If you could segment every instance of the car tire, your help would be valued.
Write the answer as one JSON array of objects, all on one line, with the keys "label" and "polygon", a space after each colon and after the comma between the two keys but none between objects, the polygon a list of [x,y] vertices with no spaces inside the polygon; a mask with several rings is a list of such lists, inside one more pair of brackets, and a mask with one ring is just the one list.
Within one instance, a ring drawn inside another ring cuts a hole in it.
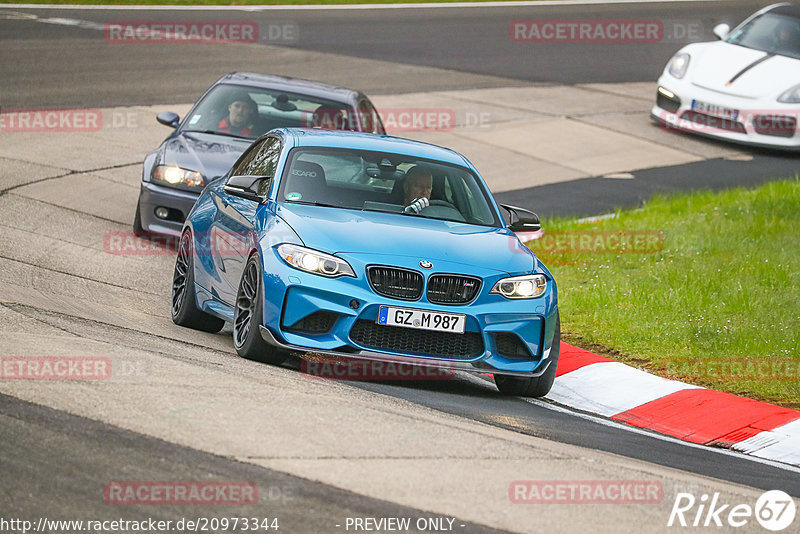
[{"label": "car tire", "polygon": [[219,332],[225,324],[224,320],[201,311],[196,306],[194,287],[194,267],[193,242],[191,231],[187,229],[182,235],[179,244],[173,278],[172,295],[172,319],[175,324],[194,329],[214,333]]},{"label": "car tire", "polygon": [[244,358],[269,364],[278,365],[286,360],[287,354],[264,341],[260,333],[263,311],[264,294],[262,268],[259,254],[256,252],[251,255],[246,264],[239,284],[234,311],[233,340],[238,355]]},{"label": "car tire", "polygon": [[148,232],[145,231],[142,225],[141,221],[140,206],[137,201],[137,205],[133,225],[133,231],[134,235],[143,237],[148,235]]},{"label": "car tire", "polygon": [[505,395],[537,398],[544,397],[551,389],[555,379],[560,349],[560,318],[557,314],[555,330],[552,346],[549,358],[550,362],[548,368],[541,376],[537,377],[526,378],[495,374],[494,379],[497,387],[501,394]]}]

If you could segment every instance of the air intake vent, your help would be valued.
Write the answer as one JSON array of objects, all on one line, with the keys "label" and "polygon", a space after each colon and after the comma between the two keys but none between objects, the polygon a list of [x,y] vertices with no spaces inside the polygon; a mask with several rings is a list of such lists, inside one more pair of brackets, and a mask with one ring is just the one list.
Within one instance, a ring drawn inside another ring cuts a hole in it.
[{"label": "air intake vent", "polygon": [[534,360],[534,359],[524,342],[515,334],[509,333],[500,333],[495,335],[495,343],[497,351],[501,356],[512,359]]},{"label": "air intake vent", "polygon": [[794,136],[797,130],[797,121],[793,116],[775,115],[756,115],[753,120],[753,127],[758,134],[789,138]]},{"label": "air intake vent", "polygon": [[745,127],[742,123],[732,119],[721,118],[690,110],[686,110],[680,118],[694,123],[694,127],[699,129],[699,133],[717,130],[744,134],[747,133]]},{"label": "air intake vent", "polygon": [[350,332],[350,336],[353,341],[363,347],[398,353],[452,359],[471,359],[480,356],[484,351],[483,337],[478,332],[467,332],[461,334],[414,329],[394,326],[379,325],[370,320],[358,319]]},{"label": "air intake vent", "polygon": [[287,331],[310,334],[321,334],[328,333],[336,320],[338,314],[327,311],[317,311],[307,316],[286,328]]}]

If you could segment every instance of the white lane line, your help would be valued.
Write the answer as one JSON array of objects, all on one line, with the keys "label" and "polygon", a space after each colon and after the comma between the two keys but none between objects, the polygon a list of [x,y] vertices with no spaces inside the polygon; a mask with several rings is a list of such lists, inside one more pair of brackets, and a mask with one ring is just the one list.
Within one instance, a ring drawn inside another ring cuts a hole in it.
[{"label": "white lane line", "polygon": [[526,402],[557,412],[567,414],[606,426],[643,435],[663,441],[687,447],[694,448],[723,455],[735,457],[739,459],[750,461],[792,472],[800,473],[800,467],[771,460],[748,455],[726,449],[706,446],[685,441],[669,436],[633,427],[602,417],[580,412],[545,401],[539,399],[523,398]]},{"label": "white lane line", "polygon": [[34,4],[0,4],[0,8],[50,9],[57,10],[105,10],[124,11],[128,10],[149,11],[244,11],[252,12],[267,11],[363,10],[388,9],[402,9],[485,8],[503,8],[552,6],[632,4],[689,3],[720,0],[528,0],[501,2],[496,1],[480,2],[424,3],[370,4],[297,5],[225,6],[145,5],[84,5]]},{"label": "white lane line", "polygon": [[68,18],[43,18],[35,17],[36,22],[50,24],[71,26],[102,31],[106,30],[106,24]]},{"label": "white lane line", "polygon": [[617,213],[610,213],[602,215],[596,216],[592,216],[579,219],[576,222],[579,224],[589,223],[593,223],[609,219],[613,219],[617,217]]}]

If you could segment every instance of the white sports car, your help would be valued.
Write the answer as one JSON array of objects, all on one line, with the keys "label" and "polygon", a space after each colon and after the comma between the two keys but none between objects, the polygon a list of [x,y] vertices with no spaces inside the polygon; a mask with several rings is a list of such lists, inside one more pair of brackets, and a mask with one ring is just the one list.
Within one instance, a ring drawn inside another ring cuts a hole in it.
[{"label": "white sports car", "polygon": [[677,52],[668,63],[658,81],[656,105],[652,108],[651,117],[665,126],[735,142],[784,149],[800,149],[798,118],[800,111],[800,4],[780,3],[761,9],[731,31],[727,24],[720,24],[713,29],[721,41],[689,44]]}]

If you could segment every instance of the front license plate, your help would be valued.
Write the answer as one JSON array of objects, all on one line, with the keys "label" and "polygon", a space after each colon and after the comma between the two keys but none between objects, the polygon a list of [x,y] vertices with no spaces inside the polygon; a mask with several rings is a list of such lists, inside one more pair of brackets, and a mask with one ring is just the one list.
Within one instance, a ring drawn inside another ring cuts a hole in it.
[{"label": "front license plate", "polygon": [[692,109],[695,111],[719,118],[735,120],[739,117],[739,110],[716,105],[696,100],[692,100]]},{"label": "front license plate", "polygon": [[465,314],[453,314],[413,309],[392,307],[388,306],[380,306],[377,323],[383,325],[387,325],[454,333],[464,333],[465,329]]}]

